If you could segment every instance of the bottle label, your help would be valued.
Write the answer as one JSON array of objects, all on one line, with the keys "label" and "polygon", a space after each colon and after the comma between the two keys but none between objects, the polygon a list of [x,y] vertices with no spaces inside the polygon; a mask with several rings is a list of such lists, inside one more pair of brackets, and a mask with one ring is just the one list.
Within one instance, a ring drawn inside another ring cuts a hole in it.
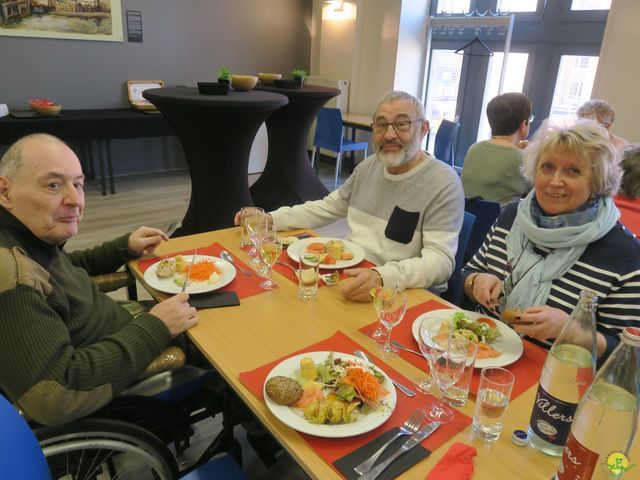
[{"label": "bottle label", "polygon": [[542,439],[554,445],[563,446],[570,431],[573,416],[577,407],[577,403],[570,403],[559,400],[547,392],[539,385],[531,417],[530,424],[531,429]]},{"label": "bottle label", "polygon": [[586,448],[577,441],[570,433],[563,451],[561,462],[558,469],[557,476],[557,480],[565,480],[588,479],[592,477],[598,462],[599,454]]}]

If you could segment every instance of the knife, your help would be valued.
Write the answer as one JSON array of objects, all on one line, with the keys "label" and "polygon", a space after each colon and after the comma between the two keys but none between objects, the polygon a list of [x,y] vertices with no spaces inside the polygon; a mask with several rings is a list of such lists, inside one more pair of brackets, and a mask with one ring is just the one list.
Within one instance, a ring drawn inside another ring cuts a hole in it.
[{"label": "knife", "polygon": [[434,421],[423,428],[406,441],[400,448],[384,461],[357,479],[362,480],[372,480],[376,478],[396,459],[401,455],[414,447],[420,443],[436,430],[441,424],[439,421]]},{"label": "knife", "polygon": [[189,282],[189,276],[194,263],[197,255],[197,249],[195,249],[193,254],[192,259],[189,265],[185,279],[185,283],[184,281],[181,291],[181,292],[185,292],[186,289]]}]

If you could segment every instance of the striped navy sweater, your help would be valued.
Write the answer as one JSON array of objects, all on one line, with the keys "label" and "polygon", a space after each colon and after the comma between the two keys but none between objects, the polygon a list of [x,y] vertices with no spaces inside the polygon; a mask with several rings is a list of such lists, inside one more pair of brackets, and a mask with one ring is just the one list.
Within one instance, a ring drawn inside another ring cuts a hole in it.
[{"label": "striped navy sweater", "polygon": [[[618,336],[624,328],[632,325],[640,328],[640,242],[618,222],[605,236],[589,245],[575,264],[564,276],[553,281],[547,305],[569,313],[576,307],[581,289],[591,289],[598,293],[598,303],[596,315],[597,328],[607,338],[607,350],[603,358],[607,357],[618,342]],[[474,272],[492,273],[502,280],[506,277],[507,263],[506,238],[513,224],[517,211],[517,204],[512,204],[505,208],[488,234],[482,247],[463,269],[462,281],[465,282],[468,275]],[[536,250],[542,255],[550,250],[538,246]],[[493,314],[477,304],[478,309],[489,315]],[[548,348],[552,341],[537,342]]]}]

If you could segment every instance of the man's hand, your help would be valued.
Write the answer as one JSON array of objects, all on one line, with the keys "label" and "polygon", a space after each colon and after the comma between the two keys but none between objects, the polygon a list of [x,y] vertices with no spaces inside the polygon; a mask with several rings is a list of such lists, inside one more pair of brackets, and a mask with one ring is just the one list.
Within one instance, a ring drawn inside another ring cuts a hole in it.
[{"label": "man's hand", "polygon": [[131,253],[137,255],[153,252],[162,241],[168,241],[169,237],[161,230],[154,228],[142,226],[130,234],[128,241],[128,248]]},{"label": "man's hand", "polygon": [[491,274],[481,273],[476,276],[474,281],[472,293],[473,297],[477,303],[481,304],[491,310],[495,310],[499,304],[498,300],[502,287],[502,283],[497,276]]},{"label": "man's hand", "polygon": [[340,287],[341,292],[346,299],[361,302],[370,302],[370,291],[374,284],[380,285],[380,274],[375,270],[367,268],[344,269],[345,276],[353,277]]},{"label": "man's hand", "polygon": [[197,313],[195,308],[190,306],[188,300],[189,296],[186,292],[182,292],[161,302],[153,307],[149,312],[161,320],[169,330],[173,338],[174,337],[196,325],[198,321]]},{"label": "man's hand", "polygon": [[546,306],[529,307],[512,323],[516,332],[538,339],[545,339],[556,338],[568,320],[569,314],[559,309]]}]

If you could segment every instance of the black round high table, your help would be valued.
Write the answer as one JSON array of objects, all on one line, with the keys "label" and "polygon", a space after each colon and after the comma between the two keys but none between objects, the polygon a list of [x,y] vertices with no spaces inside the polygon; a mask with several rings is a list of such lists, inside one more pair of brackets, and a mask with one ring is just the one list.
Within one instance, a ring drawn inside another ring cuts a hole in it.
[{"label": "black round high table", "polygon": [[232,92],[225,96],[201,95],[196,88],[177,87],[173,88],[150,89],[143,92],[143,96],[158,108],[173,127],[183,146],[190,173],[192,185],[190,203],[181,228],[176,232],[176,236],[193,234],[233,226],[234,215],[241,207],[253,204],[248,185],[248,164],[252,144],[259,127],[270,114],[288,102],[286,96],[264,91]]},{"label": "black round high table", "polygon": [[285,89],[262,85],[255,88],[265,93],[270,92],[286,95],[290,101],[287,105],[273,113],[266,121],[269,143],[267,160],[264,171],[256,183],[250,189],[254,204],[269,211],[285,205],[289,206],[324,197],[328,192],[316,175],[310,163],[307,151],[307,144],[311,125],[321,108],[333,97],[340,93],[339,89],[306,85],[299,89]]}]

